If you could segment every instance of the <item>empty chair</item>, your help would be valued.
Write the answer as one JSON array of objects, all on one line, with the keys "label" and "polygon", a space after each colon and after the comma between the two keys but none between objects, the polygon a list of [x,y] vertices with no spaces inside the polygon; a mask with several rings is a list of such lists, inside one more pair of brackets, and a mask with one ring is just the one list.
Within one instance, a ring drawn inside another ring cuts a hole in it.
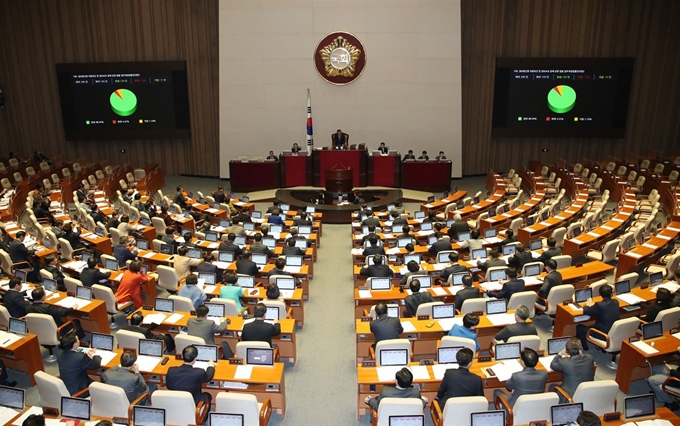
[{"label": "empty chair", "polygon": [[411,344],[408,339],[390,339],[386,340],[382,340],[376,344],[375,350],[371,346],[369,350],[371,354],[373,359],[375,359],[377,365],[380,365],[380,353],[382,350],[401,349],[407,349],[407,362],[412,359],[412,353]]},{"label": "empty chair", "polygon": [[66,288],[67,293],[76,294],[77,290],[78,287],[83,286],[82,282],[79,280],[68,276],[64,278],[64,284]]},{"label": "empty chair", "polygon": [[564,227],[558,227],[553,231],[551,236],[555,239],[556,243],[555,247],[559,248],[563,247],[567,229]]},{"label": "empty chair", "polygon": [[665,279],[671,279],[674,275],[680,265],[680,251],[667,257],[667,263],[664,265],[660,265],[656,264],[650,265],[645,268],[645,273],[650,275],[656,272],[662,272]]},{"label": "empty chair", "polygon": [[510,298],[507,305],[507,310],[513,310],[522,305],[526,306],[529,310],[530,314],[529,318],[533,318],[535,314],[535,309],[536,291],[524,291],[522,292],[514,293]]},{"label": "empty chair", "polygon": [[650,166],[650,160],[646,159],[644,159],[640,164],[640,168],[644,170],[644,169],[648,169]]},{"label": "empty chair", "polygon": [[575,165],[574,163],[573,169],[572,171],[574,175],[579,175],[581,172],[583,168],[582,164],[580,163],[576,163]]},{"label": "empty chair", "polygon": [[475,412],[482,412],[488,410],[488,402],[484,396],[471,396],[469,397],[453,397],[448,399],[443,410],[441,409],[437,400],[432,401],[430,412],[433,423],[436,426],[470,426],[471,414]]},{"label": "empty chair", "polygon": [[546,192],[546,194],[550,195],[552,194],[556,194],[559,192],[561,183],[561,178],[557,178],[554,182],[554,185],[552,186],[547,187]]},{"label": "empty chair", "polygon": [[633,317],[618,320],[613,324],[608,334],[602,332],[594,328],[589,328],[586,337],[588,341],[604,351],[612,355],[612,360],[606,364],[611,368],[617,369],[616,357],[621,349],[622,342],[635,335],[640,323],[639,318]]},{"label": "empty chair", "polygon": [[552,287],[546,299],[537,296],[537,300],[542,300],[544,304],[535,303],[535,308],[542,311],[546,314],[553,316],[556,314],[556,307],[565,300],[570,300],[573,298],[574,290],[574,286],[570,284],[565,284]]},{"label": "empty chair", "polygon": [[11,316],[9,312],[5,306],[4,305],[0,305],[0,325],[4,326],[5,328],[9,329],[9,320]]},{"label": "empty chair", "polygon": [[555,390],[561,394],[570,403],[583,403],[583,410],[592,412],[599,416],[603,416],[604,414],[616,411],[616,399],[619,389],[617,382],[613,380],[598,380],[594,381],[590,381],[579,384],[573,396],[568,395],[559,385]]},{"label": "empty chair", "polygon": [[89,389],[91,404],[91,415],[94,416],[109,418],[118,417],[128,418],[131,407],[142,401],[144,399],[149,397],[148,393],[144,393],[133,402],[129,402],[125,390],[121,387],[107,384],[96,381],[90,384]]},{"label": "empty chair", "polygon": [[197,345],[204,345],[206,344],[204,339],[200,337],[188,335],[189,334],[177,334],[175,337],[175,354],[182,354],[182,352],[187,346],[199,344]]},{"label": "empty chair", "polygon": [[506,425],[523,424],[528,424],[532,421],[539,419],[551,419],[551,411],[550,406],[559,404],[559,398],[557,394],[553,392],[548,392],[539,394],[523,395],[518,398],[512,408],[507,400],[503,395],[496,399],[495,404],[496,409],[504,409],[508,413]]},{"label": "empty chair", "polygon": [[557,256],[553,256],[551,259],[555,260],[557,267],[558,270],[561,269],[571,266],[572,261],[572,257],[569,255],[559,255]]},{"label": "empty chair", "polygon": [[27,262],[12,262],[10,255],[6,252],[0,248],[0,267],[6,274],[14,276],[14,268],[22,270],[26,269],[30,269],[33,267]]},{"label": "empty chair", "polygon": [[673,308],[662,310],[657,316],[655,320],[662,322],[663,330],[667,331],[677,326],[680,320],[680,307],[673,307]]},{"label": "empty chair", "polygon": [[186,312],[192,312],[195,308],[193,303],[191,299],[187,297],[175,295],[172,295],[168,297],[174,301],[174,305],[175,311]]},{"label": "empty chair", "polygon": [[586,255],[586,257],[592,260],[602,261],[600,262],[608,263],[616,260],[617,250],[619,246],[619,239],[615,239],[609,241],[603,246],[601,251],[596,251],[590,250]]},{"label": "empty chair", "polygon": [[522,350],[527,347],[532,349],[538,351],[540,347],[541,341],[540,337],[536,335],[525,335],[521,336],[513,336],[508,339],[506,343],[513,343],[520,342]]},{"label": "empty chair", "polygon": [[67,168],[63,168],[62,170],[62,174],[64,178],[65,179],[69,179],[71,177],[71,173],[69,169]]},{"label": "empty chair", "polygon": [[390,417],[395,416],[423,415],[423,404],[421,398],[382,398],[378,406],[378,410],[372,409],[373,421],[372,426],[390,426]]},{"label": "empty chair", "polygon": [[622,165],[618,168],[617,172],[617,176],[620,178],[623,178],[625,175],[627,170],[626,166]]},{"label": "empty chair", "polygon": [[5,178],[3,178],[0,180],[0,184],[1,184],[3,189],[7,189],[8,190],[12,188],[12,184],[10,183],[9,179]]},{"label": "empty chair", "polygon": [[60,255],[61,259],[69,260],[73,260],[73,256],[78,252],[85,250],[84,248],[74,250],[71,245],[69,241],[63,238],[59,238],[58,241],[59,241]]},{"label": "empty chair", "polygon": [[634,183],[637,177],[637,173],[635,170],[631,170],[633,171],[630,171],[626,180],[628,184],[629,185],[635,184]]},{"label": "empty chair", "polygon": [[461,346],[470,349],[473,353],[476,353],[476,343],[473,339],[468,338],[453,336],[443,336],[438,343],[438,347],[456,347]]},{"label": "empty chair", "polygon": [[[62,379],[61,379],[43,371],[38,371],[33,375],[38,388],[40,399],[40,406],[42,407],[61,408],[61,397],[71,397],[71,396]],[[86,392],[87,388],[73,394],[73,398],[79,396]]]},{"label": "empty chair", "polygon": [[30,333],[37,335],[39,344],[49,350],[49,355],[46,359],[47,362],[55,362],[57,359],[53,352],[55,347],[60,344],[61,330],[72,330],[76,328],[71,321],[66,322],[58,328],[52,316],[46,314],[28,313],[25,318]]},{"label": "empty chair", "polygon": [[173,293],[177,291],[179,284],[179,278],[174,268],[163,265],[159,265],[156,271],[158,275],[158,286]]},{"label": "empty chair", "polygon": [[665,165],[663,163],[659,162],[660,163],[657,163],[654,169],[653,173],[657,175],[663,175],[664,169],[665,169]]},{"label": "empty chair", "polygon": [[163,219],[159,217],[155,217],[151,219],[153,225],[158,235],[165,235],[166,225]]},{"label": "empty chair", "polygon": [[[235,357],[243,360],[247,360],[247,350],[251,348],[256,349],[270,349],[271,347],[268,342],[264,341],[248,341],[244,342],[237,342],[236,347]],[[279,348],[275,346],[274,351],[274,361],[279,363]]]},{"label": "empty chair", "polygon": [[152,406],[156,408],[163,408],[166,412],[166,418],[171,420],[172,424],[182,426],[186,426],[194,424],[199,425],[204,424],[210,407],[205,405],[205,401],[202,400],[196,405],[191,393],[184,391],[162,390],[156,390],[152,395]]},{"label": "empty chair", "polygon": [[278,308],[278,319],[280,320],[288,318],[292,318],[292,308],[287,308],[285,302],[280,300],[276,300],[262,299],[261,303],[265,304],[268,307],[274,307]]},{"label": "empty chair", "polygon": [[96,170],[95,172],[95,176],[97,181],[102,181],[105,179],[105,175],[103,171],[101,170]]},{"label": "empty chair", "polygon": [[627,274],[621,275],[618,279],[618,281],[624,281],[628,280],[630,283],[631,288],[633,288],[637,282],[639,278],[639,274],[636,272],[632,272]]},{"label": "empty chair", "polygon": [[428,315],[431,319],[432,317],[432,307],[436,305],[440,305],[444,303],[441,301],[436,301],[434,302],[429,302],[420,304],[416,312],[416,317],[424,315]]},{"label": "empty chair", "polygon": [[118,349],[124,349],[128,348],[137,351],[140,338],[141,339],[145,339],[145,336],[143,334],[126,330],[119,330],[116,334],[116,338],[118,345]]},{"label": "empty chair", "polygon": [[259,403],[255,395],[236,392],[219,392],[215,399],[215,412],[222,413],[226,413],[239,414],[243,415],[243,426],[267,426],[272,412],[272,406],[270,398],[266,398],[263,403]]},{"label": "empty chair", "polygon": [[73,165],[73,171],[77,174],[81,172],[82,171],[82,167],[79,162],[74,162]]},{"label": "empty chair", "polygon": [[633,192],[637,193],[642,191],[644,184],[646,179],[645,176],[639,176],[636,182],[635,181],[635,185],[630,188]]},{"label": "empty chair", "polygon": [[473,299],[468,299],[464,301],[461,307],[460,312],[462,314],[466,314],[476,312],[486,312],[486,301],[489,299],[483,298],[477,298]]}]

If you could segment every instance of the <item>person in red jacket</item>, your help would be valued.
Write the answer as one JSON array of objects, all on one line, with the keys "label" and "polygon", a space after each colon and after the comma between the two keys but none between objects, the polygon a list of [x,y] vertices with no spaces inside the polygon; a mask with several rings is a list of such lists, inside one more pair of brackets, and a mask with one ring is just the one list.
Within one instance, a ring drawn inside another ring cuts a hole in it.
[{"label": "person in red jacket", "polygon": [[134,303],[135,308],[139,308],[143,306],[143,303],[141,295],[141,285],[149,280],[148,276],[140,271],[142,264],[140,260],[135,260],[130,263],[128,269],[124,273],[119,286],[114,297],[119,298],[128,294],[131,296]]}]

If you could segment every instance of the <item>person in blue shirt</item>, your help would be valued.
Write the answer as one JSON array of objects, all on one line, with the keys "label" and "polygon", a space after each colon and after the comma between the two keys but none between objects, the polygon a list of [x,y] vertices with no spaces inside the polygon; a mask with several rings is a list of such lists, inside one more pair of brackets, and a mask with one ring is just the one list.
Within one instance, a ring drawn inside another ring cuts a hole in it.
[{"label": "person in blue shirt", "polygon": [[273,210],[272,214],[268,217],[268,223],[272,223],[275,224],[284,225],[284,221],[283,220],[280,216],[280,211],[278,208]]},{"label": "person in blue shirt", "polygon": [[232,300],[235,302],[239,313],[243,308],[240,298],[244,296],[244,292],[243,288],[238,285],[238,277],[236,273],[232,271],[230,271],[225,274],[225,285],[222,286],[220,290],[220,298]]},{"label": "person in blue shirt", "polygon": [[479,317],[475,315],[470,314],[466,314],[463,318],[463,325],[455,324],[448,334],[450,336],[460,337],[467,338],[474,340],[476,345],[476,351],[480,351],[480,345],[478,341],[476,332],[475,331],[480,321]]},{"label": "person in blue shirt", "polygon": [[199,288],[197,286],[198,282],[198,278],[196,274],[190,274],[186,279],[185,285],[179,290],[178,295],[184,297],[186,297],[192,300],[195,309],[199,307],[199,306],[203,305],[207,298],[206,294]]}]

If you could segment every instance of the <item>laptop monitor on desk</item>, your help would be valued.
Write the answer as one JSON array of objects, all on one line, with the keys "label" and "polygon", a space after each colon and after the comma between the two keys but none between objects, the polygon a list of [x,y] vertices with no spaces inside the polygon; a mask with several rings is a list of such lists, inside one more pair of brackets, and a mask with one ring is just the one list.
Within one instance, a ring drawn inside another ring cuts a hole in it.
[{"label": "laptop monitor on desk", "polygon": [[521,343],[518,342],[514,343],[497,343],[495,346],[495,350],[494,352],[496,361],[499,361],[512,359],[516,359],[520,358],[521,347]]},{"label": "laptop monitor on desk", "polygon": [[208,423],[212,426],[244,426],[244,414],[224,413],[210,413],[209,416],[210,422]]},{"label": "laptop monitor on desk", "polygon": [[649,275],[649,281],[652,286],[663,283],[663,272],[656,272]]},{"label": "laptop monitor on desk", "polygon": [[209,231],[205,233],[205,240],[209,242],[217,242],[218,240],[218,233],[210,231]]},{"label": "laptop monitor on desk", "polygon": [[57,284],[56,280],[53,279],[43,278],[43,286],[45,290],[53,292],[57,291]]},{"label": "laptop monitor on desk", "polygon": [[265,254],[252,254],[252,261],[258,265],[261,266],[266,265],[268,262],[268,256]]},{"label": "laptop monitor on desk", "polygon": [[174,311],[174,301],[173,299],[165,298],[157,298],[159,297],[155,298],[154,309],[155,311],[162,312],[173,313]]},{"label": "laptop monitor on desk", "polygon": [[290,255],[286,256],[286,266],[295,267],[301,267],[303,264],[303,256],[295,255]]},{"label": "laptop monitor on desk", "polygon": [[270,232],[274,234],[279,234],[283,232],[283,226],[279,224],[270,224]]},{"label": "laptop monitor on desk", "polygon": [[487,258],[487,251],[486,247],[481,249],[476,249],[472,250],[471,256],[471,260],[477,260],[478,258],[483,260]]},{"label": "laptop monitor on desk", "polygon": [[421,289],[431,288],[432,284],[432,277],[428,275],[424,275],[420,276],[416,276],[412,279],[418,279],[420,286]]},{"label": "laptop monitor on desk", "polygon": [[254,288],[255,284],[255,278],[252,276],[239,275],[237,278],[237,284],[243,288]]},{"label": "laptop monitor on desk", "polygon": [[215,273],[203,272],[199,272],[198,274],[198,278],[199,280],[203,280],[205,286],[206,285],[215,285],[216,283],[216,275]]},{"label": "laptop monitor on desk", "polygon": [[245,231],[254,231],[255,229],[255,224],[251,222],[246,222],[242,224]]},{"label": "laptop monitor on desk", "polygon": [[410,236],[401,236],[403,237],[398,237],[397,242],[398,249],[399,248],[403,248],[407,245],[413,242],[413,238]]},{"label": "laptop monitor on desk", "polygon": [[370,280],[370,290],[390,290],[391,286],[391,278],[387,277],[372,277]]},{"label": "laptop monitor on desk", "polygon": [[26,283],[27,277],[27,272],[22,270],[16,269],[15,267],[14,272],[14,278],[18,278],[20,279],[22,283]]},{"label": "laptop monitor on desk", "polygon": [[197,249],[193,248],[188,250],[187,256],[192,259],[201,259],[202,257],[202,253],[200,249]]},{"label": "laptop monitor on desk", "polygon": [[166,416],[165,409],[136,405],[133,408],[133,424],[137,426],[166,426]]},{"label": "laptop monitor on desk", "polygon": [[551,422],[553,426],[562,426],[570,424],[573,422],[575,422],[579,415],[583,410],[583,403],[571,403],[569,404],[563,404],[555,405],[551,406]]},{"label": "laptop monitor on desk", "polygon": [[310,225],[299,225],[298,228],[298,234],[303,235],[308,235],[312,233],[312,226]]},{"label": "laptop monitor on desk", "polygon": [[220,251],[218,254],[218,261],[223,262],[230,263],[234,262],[235,258],[235,256],[234,252],[228,251]]},{"label": "laptop monitor on desk", "polygon": [[509,256],[515,254],[516,250],[516,246],[512,244],[508,244],[508,245],[503,246],[502,251],[503,256]]},{"label": "laptop monitor on desk", "polygon": [[528,227],[532,226],[535,222],[535,218],[534,216],[530,216],[526,218],[525,222],[525,226]]},{"label": "laptop monitor on desk", "polygon": [[276,280],[276,284],[279,289],[284,290],[295,290],[295,278],[291,277],[277,277]]},{"label": "laptop monitor on desk", "polygon": [[464,348],[461,346],[457,346],[453,347],[441,347],[437,348],[437,364],[458,364],[456,357],[459,350]]},{"label": "laptop monitor on desk", "polygon": [[440,305],[432,305],[432,319],[440,319],[451,318],[455,317],[455,304],[444,304]]},{"label": "laptop monitor on desk", "polygon": [[276,239],[273,237],[263,237],[262,242],[264,245],[271,249],[276,247]]},{"label": "laptop monitor on desk", "polygon": [[494,314],[507,313],[507,299],[498,299],[496,300],[490,300],[486,302],[486,314],[489,315]]},{"label": "laptop monitor on desk", "polygon": [[622,294],[629,293],[631,290],[630,285],[630,281],[628,280],[624,280],[615,283],[615,294]]},{"label": "laptop monitor on desk", "polygon": [[164,341],[160,340],[148,339],[139,339],[138,349],[139,355],[142,355],[156,357],[163,357],[163,349]]},{"label": "laptop monitor on desk", "polygon": [[107,334],[92,332],[91,335],[91,347],[97,349],[108,351],[113,351],[114,347],[114,339],[112,334]]},{"label": "laptop monitor on desk", "polygon": [[663,325],[661,321],[657,321],[649,323],[643,324],[641,326],[643,340],[647,340],[657,338],[663,336]]},{"label": "laptop monitor on desk", "polygon": [[274,366],[274,350],[270,348],[247,348],[246,353],[246,364],[251,365],[270,366]]},{"label": "laptop monitor on desk", "polygon": [[466,272],[462,272],[464,273],[460,273],[452,274],[452,285],[456,286],[457,285],[462,285],[463,283],[463,277],[467,275],[470,275]]},{"label": "laptop monitor on desk", "polygon": [[529,246],[531,251],[536,251],[542,249],[542,245],[541,240],[533,240],[529,242]]},{"label": "laptop monitor on desk", "polygon": [[585,302],[589,299],[592,298],[592,289],[590,288],[584,288],[575,291],[574,298],[576,303],[581,303]]},{"label": "laptop monitor on desk", "polygon": [[504,410],[498,410],[494,411],[487,411],[483,412],[471,413],[471,419],[470,426],[505,426],[506,422],[505,417],[506,414]]},{"label": "laptop monitor on desk", "polygon": [[489,277],[491,282],[498,282],[498,281],[507,279],[507,275],[506,273],[507,269],[501,269],[497,270],[491,270],[489,273],[490,277]]},{"label": "laptop monitor on desk", "polygon": [[387,307],[388,311],[387,313],[388,317],[399,318],[400,316],[399,306],[389,306]]},{"label": "laptop monitor on desk", "polygon": [[421,225],[420,230],[423,231],[431,231],[433,228],[433,223],[431,222],[423,222]]},{"label": "laptop monitor on desk", "polygon": [[424,426],[424,415],[394,415],[389,417],[389,426]]},{"label": "laptop monitor on desk", "polygon": [[548,355],[555,355],[557,354],[566,348],[566,343],[572,336],[563,336],[565,337],[553,338],[548,339]]},{"label": "laptop monitor on desk", "polygon": [[414,261],[419,264],[421,263],[421,254],[413,253],[409,254],[405,254],[404,257],[404,265],[407,265],[409,262]]},{"label": "laptop monitor on desk", "polygon": [[274,321],[279,319],[280,317],[279,307],[275,306],[267,306],[267,310],[265,316],[265,320]]},{"label": "laptop monitor on desk", "polygon": [[141,251],[148,250],[149,246],[149,241],[147,240],[141,239],[136,241],[136,245],[137,249]]},{"label": "laptop monitor on desk", "polygon": [[625,419],[629,419],[642,417],[653,416],[655,415],[655,399],[654,394],[645,394],[645,395],[629,397],[624,398],[624,415]]},{"label": "laptop monitor on desk", "polygon": [[408,365],[409,361],[408,356],[408,349],[383,349],[379,351],[380,365],[383,366],[397,366]]},{"label": "laptop monitor on desk", "polygon": [[119,263],[118,260],[114,259],[105,259],[105,268],[113,272],[117,271],[119,267]]},{"label": "laptop monitor on desk", "polygon": [[459,241],[465,241],[470,239],[470,233],[468,232],[461,232],[457,234],[458,240]]},{"label": "laptop monitor on desk", "polygon": [[[414,218],[417,219],[425,219],[425,217],[426,215],[424,211],[418,211],[414,212]],[[424,222],[423,225],[425,225]],[[431,227],[430,229],[432,229]],[[422,227],[421,228],[422,230]]]},{"label": "laptop monitor on desk", "polygon": [[247,240],[246,241],[246,236],[236,236],[236,238],[234,240],[234,244],[241,246],[245,245]]},{"label": "laptop monitor on desk", "polygon": [[486,239],[493,238],[497,236],[497,229],[493,228],[489,228],[484,230],[484,238]]},{"label": "laptop monitor on desk", "polygon": [[215,303],[207,302],[203,304],[209,309],[208,316],[209,317],[216,317],[221,318],[225,316],[225,305],[221,303]]},{"label": "laptop monitor on desk", "polygon": [[174,245],[168,244],[161,244],[160,249],[161,250],[159,250],[161,254],[172,255],[174,252]]},{"label": "laptop monitor on desk", "polygon": [[22,411],[25,409],[25,390],[13,387],[0,386],[0,406],[2,406]]},{"label": "laptop monitor on desk", "polygon": [[198,353],[196,359],[198,361],[210,361],[217,362],[219,358],[218,353],[218,347],[214,345],[210,345],[192,344],[197,350]]},{"label": "laptop monitor on desk", "polygon": [[76,419],[85,421],[89,421],[91,416],[91,401],[86,399],[66,397],[61,397],[61,418]]},{"label": "laptop monitor on desk", "polygon": [[307,250],[308,244],[307,246],[307,241],[304,239],[296,239],[295,242],[295,247],[296,247],[302,250],[303,252]]},{"label": "laptop monitor on desk", "polygon": [[27,321],[14,318],[9,318],[9,332],[19,335],[24,336],[27,334]]},{"label": "laptop monitor on desk", "polygon": [[91,288],[90,287],[82,286],[77,286],[75,296],[76,298],[90,301],[93,297],[93,293]]},{"label": "laptop monitor on desk", "polygon": [[524,272],[525,277],[536,276],[540,275],[541,271],[541,267],[540,263],[535,265],[529,265],[525,267],[525,274]]},{"label": "laptop monitor on desk", "polygon": [[251,214],[251,218],[254,219],[262,219],[263,215],[262,216],[262,211],[252,211]]}]

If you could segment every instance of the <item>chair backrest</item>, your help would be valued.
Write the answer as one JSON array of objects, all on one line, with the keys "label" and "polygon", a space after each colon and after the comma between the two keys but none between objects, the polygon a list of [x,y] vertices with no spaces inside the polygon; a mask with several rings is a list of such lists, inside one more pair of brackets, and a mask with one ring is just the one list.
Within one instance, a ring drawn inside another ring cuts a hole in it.
[{"label": "chair backrest", "polygon": [[16,183],[19,183],[23,181],[23,178],[20,172],[15,172],[13,175]]},{"label": "chair backrest", "polygon": [[639,188],[642,188],[644,184],[646,179],[645,176],[639,176],[637,180],[635,185]]},{"label": "chair backrest", "polygon": [[1,184],[4,189],[11,189],[12,187],[12,185],[8,178],[3,178],[0,181]]},{"label": "chair backrest", "polygon": [[521,336],[513,336],[508,339],[506,343],[513,343],[517,342],[521,343],[521,350],[528,347],[536,351],[538,351],[540,347],[541,341],[540,337],[536,335],[523,335]]},{"label": "chair backrest", "polygon": [[67,292],[75,294],[76,293],[79,286],[83,286],[82,282],[80,280],[70,277],[65,277],[64,280],[64,285],[66,286]]},{"label": "chair backrest", "polygon": [[566,234],[567,229],[564,227],[558,227],[553,231],[552,236],[556,241],[556,247],[562,247],[564,243],[564,239]]},{"label": "chair backrest", "polygon": [[182,354],[182,352],[187,346],[197,344],[201,345],[205,345],[206,343],[204,339],[200,337],[188,335],[189,334],[177,334],[175,337],[175,343],[176,347],[175,352],[177,354]]},{"label": "chair backrest", "polygon": [[105,303],[107,312],[113,314],[118,312],[118,308],[116,302],[115,296],[111,288],[103,285],[95,284],[91,286],[94,298],[102,301]]},{"label": "chair backrest", "polygon": [[290,275],[275,274],[268,277],[268,284],[276,284],[277,279],[280,278],[290,278]]},{"label": "chair backrest", "polygon": [[196,415],[196,406],[192,394],[186,391],[160,390],[156,390],[152,395],[152,406],[156,408],[163,408],[166,412],[166,419],[172,419],[171,424],[184,425],[197,424]]},{"label": "chair backrest", "polygon": [[265,304],[268,307],[277,307],[278,309],[279,320],[286,319],[287,315],[287,308],[285,302],[280,300],[273,300],[263,299],[262,298],[261,303]]},{"label": "chair backrest", "polygon": [[95,174],[96,179],[100,180],[104,180],[105,179],[105,175],[103,171],[101,170],[97,170],[96,169]]},{"label": "chair backrest", "polygon": [[526,306],[530,312],[530,318],[533,318],[535,314],[535,309],[536,291],[524,291],[512,294],[508,302],[507,306],[508,310],[513,310],[522,305]]},{"label": "chair backrest", "polygon": [[174,268],[163,265],[159,265],[156,271],[159,277],[158,284],[161,288],[168,290],[173,292],[177,290],[179,281],[177,274]]},{"label": "chair backrest", "polygon": [[679,170],[675,170],[671,171],[668,177],[669,181],[673,182],[678,180],[678,178],[680,174],[678,171]]},{"label": "chair backrest", "polygon": [[409,361],[411,357],[411,342],[407,339],[390,339],[386,340],[383,340],[377,343],[375,348],[376,360],[376,364],[380,366],[380,350],[401,349],[407,349],[407,361]]},{"label": "chair backrest", "polygon": [[603,416],[604,414],[616,411],[615,404],[619,389],[617,382],[613,380],[598,380],[594,381],[583,382],[579,384],[572,398],[574,403],[583,403],[583,409],[594,413],[598,416]]},{"label": "chair backrest", "polygon": [[667,273],[665,278],[670,279],[672,278],[680,266],[680,252],[677,252],[669,257],[666,265],[666,269]]},{"label": "chair backrest", "polygon": [[636,180],[637,176],[637,172],[635,170],[631,170],[633,171],[630,171],[628,176],[627,178],[627,182],[632,184]]},{"label": "chair backrest", "polygon": [[678,323],[680,320],[680,307],[673,307],[673,308],[662,310],[657,316],[655,320],[657,321],[661,321],[663,326],[663,330],[666,331],[670,330],[672,328],[677,327]]},{"label": "chair backrest", "polygon": [[145,336],[143,334],[126,330],[119,330],[116,334],[116,338],[118,345],[119,349],[127,348],[131,348],[137,350],[139,341],[141,339],[145,339]]},{"label": "chair backrest", "polygon": [[621,281],[628,280],[630,283],[630,287],[633,288],[637,282],[639,278],[639,274],[636,272],[632,272],[620,276],[617,281]]},{"label": "chair backrest", "polygon": [[378,426],[389,426],[389,416],[408,415],[419,415],[423,414],[423,406],[421,398],[383,398],[378,406],[377,423]]},{"label": "chair backrest", "polygon": [[0,250],[0,268],[7,274],[14,275],[13,263],[8,253],[1,249]]},{"label": "chair backrest", "polygon": [[649,168],[650,164],[650,160],[646,159],[644,159],[640,164],[641,169],[645,169]]},{"label": "chair backrest", "polygon": [[511,229],[513,231],[514,235],[517,235],[518,231],[518,229],[522,226],[523,220],[522,216],[517,218],[513,219],[509,227],[509,229]]},{"label": "chair backrest", "polygon": [[236,357],[241,359],[246,360],[247,356],[247,349],[251,348],[260,349],[267,349],[271,348],[268,342],[264,341],[248,341],[244,342],[238,342],[236,345]]},{"label": "chair backrest", "polygon": [[[157,239],[153,239],[152,241],[153,249],[155,252],[160,252],[161,247],[163,243],[163,241]],[[155,219],[154,217],[153,219]]]},{"label": "chair backrest", "polygon": [[[454,336],[443,336],[440,341],[439,347],[457,347],[461,346],[470,349],[474,353],[476,353],[476,345],[475,341],[469,338],[460,337]],[[535,299],[535,292],[534,297]]]},{"label": "chair backrest", "polygon": [[594,297],[599,296],[599,289],[604,285],[609,283],[606,279],[602,279],[592,283],[588,286],[592,291],[593,298]]},{"label": "chair backrest", "polygon": [[166,225],[163,219],[159,217],[155,217],[151,219],[153,225],[158,235],[165,235]]},{"label": "chair backrest", "polygon": [[59,238],[60,256],[65,259],[68,260],[72,260],[73,253],[73,249],[69,241],[63,238]]},{"label": "chair backrest", "polygon": [[40,406],[42,407],[61,408],[61,396],[71,397],[64,383],[61,379],[43,371],[38,371],[34,373],[34,378],[39,391],[40,401]]},{"label": "chair backrest", "polygon": [[521,270],[520,273],[524,276],[526,272],[526,268],[529,267],[538,265],[540,267],[539,271],[543,271],[544,269],[544,264],[541,262],[536,261],[534,262],[529,262],[523,265]]},{"label": "chair backrest", "polygon": [[37,335],[39,343],[42,345],[53,346],[57,346],[60,342],[57,333],[57,326],[52,316],[46,314],[28,313],[25,318],[30,333]]},{"label": "chair backrest", "polygon": [[618,352],[621,348],[622,342],[635,335],[640,323],[639,319],[635,317],[634,317],[617,320],[612,326],[609,333],[609,347],[605,348],[607,352]]},{"label": "chair backrest", "polygon": [[611,172],[615,170],[616,166],[617,165],[613,162],[609,162],[606,167],[606,170],[609,172]]},{"label": "chair backrest", "polygon": [[442,411],[443,426],[470,426],[471,418],[471,414],[475,412],[482,412],[488,410],[488,400],[483,396],[470,396],[466,397],[453,397],[448,399],[445,406]]},{"label": "chair backrest", "polygon": [[468,299],[464,301],[461,307],[460,312],[462,314],[466,314],[474,312],[482,311],[482,312],[486,313],[486,301],[489,299],[483,298],[476,298],[472,299]]},{"label": "chair backrest", "polygon": [[615,260],[619,243],[619,239],[614,239],[607,242],[604,247],[602,251],[602,262],[607,263]]},{"label": "chair backrest", "polygon": [[118,386],[111,385],[95,381],[89,385],[89,389],[91,404],[91,415],[96,416],[109,418],[116,417],[128,417],[129,401],[123,388]]},{"label": "chair backrest", "polygon": [[516,399],[513,409],[513,424],[528,424],[532,421],[537,420],[546,420],[551,418],[551,411],[550,407],[559,403],[559,396],[554,392],[546,392],[546,393],[523,395]]},{"label": "chair backrest", "polygon": [[0,325],[7,327],[5,328],[9,328],[9,320],[11,316],[9,312],[5,306],[4,305],[0,305]]},{"label": "chair backrest", "polygon": [[551,257],[557,264],[557,270],[562,269],[571,266],[572,261],[572,257],[569,255],[560,255],[556,256]]},{"label": "chair backrest", "polygon": [[174,295],[170,295],[169,298],[175,301],[174,304],[175,311],[186,312],[190,312],[195,310],[194,304],[190,298],[182,296]]},{"label": "chair backrest", "polygon": [[621,165],[618,169],[617,171],[617,175],[620,177],[624,177],[627,170],[626,166]]},{"label": "chair backrest", "polygon": [[212,298],[209,303],[219,303],[225,306],[225,316],[239,316],[240,312],[234,300],[221,298]]},{"label": "chair backrest", "polygon": [[657,163],[654,169],[654,174],[662,174],[664,170],[665,166],[664,164],[660,162],[661,163]]},{"label": "chair backrest", "polygon": [[491,275],[493,271],[498,271],[507,269],[507,266],[496,266],[494,267],[489,267],[486,272],[485,275],[485,281],[491,281]]},{"label": "chair backrest", "polygon": [[[372,305],[370,308],[369,313],[369,317],[375,320],[377,317],[375,310],[376,305]],[[385,305],[389,308],[395,308],[399,309],[399,305],[395,303],[390,303]]]},{"label": "chair backrest", "polygon": [[416,316],[427,315],[431,318],[432,318],[432,307],[436,305],[438,305],[445,304],[441,301],[436,301],[432,302],[429,302],[420,304],[417,309],[416,314]]},{"label": "chair backrest", "polygon": [[551,315],[555,315],[557,305],[561,304],[565,300],[569,299],[570,301],[573,297],[574,291],[574,286],[570,284],[564,284],[557,286],[553,287],[550,291],[547,298],[548,304],[546,314]]},{"label": "chair backrest", "polygon": [[244,416],[243,421],[243,426],[260,426],[260,419],[259,421],[260,410],[257,398],[255,395],[236,392],[219,392],[215,399],[215,412],[241,414]]}]

